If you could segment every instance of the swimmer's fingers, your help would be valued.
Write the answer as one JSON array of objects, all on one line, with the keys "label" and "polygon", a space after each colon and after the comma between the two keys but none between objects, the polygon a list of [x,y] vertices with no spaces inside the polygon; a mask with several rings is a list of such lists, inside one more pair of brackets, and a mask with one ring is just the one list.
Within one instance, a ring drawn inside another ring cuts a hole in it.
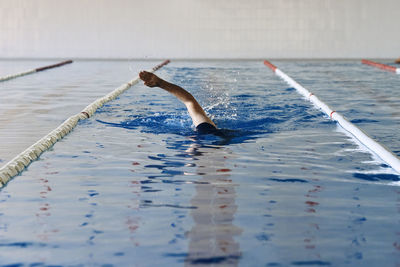
[{"label": "swimmer's fingers", "polygon": [[145,71],[141,71],[139,74],[140,79],[143,79],[141,80],[146,81],[149,77],[148,73],[149,75],[149,73]]},{"label": "swimmer's fingers", "polygon": [[145,85],[150,87],[154,87],[158,86],[158,83],[160,79],[155,75],[152,73],[144,71],[143,71],[139,73],[139,78],[143,80]]},{"label": "swimmer's fingers", "polygon": [[144,81],[144,85],[151,87],[152,87],[151,78],[151,77],[150,73],[145,71],[141,71],[139,74],[139,78]]}]

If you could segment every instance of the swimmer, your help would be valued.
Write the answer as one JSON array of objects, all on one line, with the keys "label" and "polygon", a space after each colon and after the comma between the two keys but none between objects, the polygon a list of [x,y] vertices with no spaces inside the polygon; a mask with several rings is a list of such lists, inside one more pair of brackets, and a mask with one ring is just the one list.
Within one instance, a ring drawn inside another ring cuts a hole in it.
[{"label": "swimmer", "polygon": [[163,89],[172,94],[185,104],[186,107],[196,129],[199,134],[212,134],[219,135],[219,131],[216,126],[214,122],[208,117],[203,109],[193,96],[188,92],[184,89],[174,84],[168,82],[160,78],[154,74],[150,72],[145,71],[141,71],[139,74],[140,79],[143,80],[145,85],[149,87],[159,87]]}]

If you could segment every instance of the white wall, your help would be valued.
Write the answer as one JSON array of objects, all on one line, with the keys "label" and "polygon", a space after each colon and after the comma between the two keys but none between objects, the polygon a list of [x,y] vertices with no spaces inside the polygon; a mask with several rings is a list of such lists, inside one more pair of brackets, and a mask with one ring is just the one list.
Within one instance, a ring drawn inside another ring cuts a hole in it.
[{"label": "white wall", "polygon": [[400,56],[400,0],[152,0],[0,0],[0,58],[157,58],[358,58],[362,57],[375,58],[396,58]]}]

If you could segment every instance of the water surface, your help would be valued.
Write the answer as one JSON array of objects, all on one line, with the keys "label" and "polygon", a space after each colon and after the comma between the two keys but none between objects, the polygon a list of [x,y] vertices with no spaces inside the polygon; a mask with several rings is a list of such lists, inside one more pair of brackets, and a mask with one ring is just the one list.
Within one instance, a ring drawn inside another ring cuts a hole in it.
[{"label": "water surface", "polygon": [[[27,170],[10,182],[0,193],[0,261],[2,265],[29,266],[204,266],[377,266],[395,266],[400,264],[400,239],[398,231],[400,198],[399,177],[393,170],[375,158],[365,148],[360,147],[335,124],[257,61],[177,61],[161,69],[158,75],[187,89],[198,99],[220,128],[229,130],[230,138],[223,139],[212,136],[197,136],[183,105],[161,90],[138,85],[102,108],[90,119],[80,123],[75,130],[29,166]],[[29,120],[15,120],[0,130],[3,145],[2,163],[20,152],[13,144],[34,142],[19,133],[32,131],[40,137],[68,117],[78,112],[94,99],[105,94],[132,78],[139,69],[152,67],[155,62],[92,62],[80,61],[68,68],[45,72],[39,76],[32,75],[1,84],[0,92],[2,113],[34,114],[41,107],[47,110]],[[273,61],[276,65],[399,156],[400,152],[398,97],[397,90],[400,76],[363,66],[357,61]],[[24,98],[11,96],[11,89]],[[55,90],[63,95],[52,95]]]}]

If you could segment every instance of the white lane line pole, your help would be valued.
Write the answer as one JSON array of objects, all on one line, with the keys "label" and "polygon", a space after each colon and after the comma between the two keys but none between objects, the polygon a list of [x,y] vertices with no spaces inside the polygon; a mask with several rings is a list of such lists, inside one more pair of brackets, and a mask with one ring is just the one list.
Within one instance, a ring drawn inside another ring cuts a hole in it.
[{"label": "white lane line pole", "polygon": [[[117,88],[105,96],[96,100],[85,108],[79,113],[70,117],[54,130],[45,136],[0,168],[0,189],[4,186],[14,177],[22,172],[30,163],[36,159],[45,151],[51,147],[71,131],[77,125],[80,120],[84,120],[92,116],[98,108],[102,107],[105,103],[114,99],[135,84],[140,80],[139,75],[133,79]],[[167,60],[148,71],[153,72],[157,70],[170,62],[171,61]]]},{"label": "white lane line pole", "polygon": [[273,70],[274,73],[285,81],[291,86],[295,88],[297,91],[325,113],[333,120],[338,122],[341,127],[350,133],[372,152],[380,158],[400,174],[400,159],[395,155],[387,149],[377,142],[375,141],[360,129],[350,122],[337,112],[333,110],[316,96],[298,83],[275,66],[266,60],[263,62],[266,66]]},{"label": "white lane line pole", "polygon": [[6,76],[4,77],[0,77],[0,82],[5,81],[19,77],[42,71],[53,68],[62,66],[73,62],[72,60],[68,60],[55,64],[37,68],[23,72]]}]

